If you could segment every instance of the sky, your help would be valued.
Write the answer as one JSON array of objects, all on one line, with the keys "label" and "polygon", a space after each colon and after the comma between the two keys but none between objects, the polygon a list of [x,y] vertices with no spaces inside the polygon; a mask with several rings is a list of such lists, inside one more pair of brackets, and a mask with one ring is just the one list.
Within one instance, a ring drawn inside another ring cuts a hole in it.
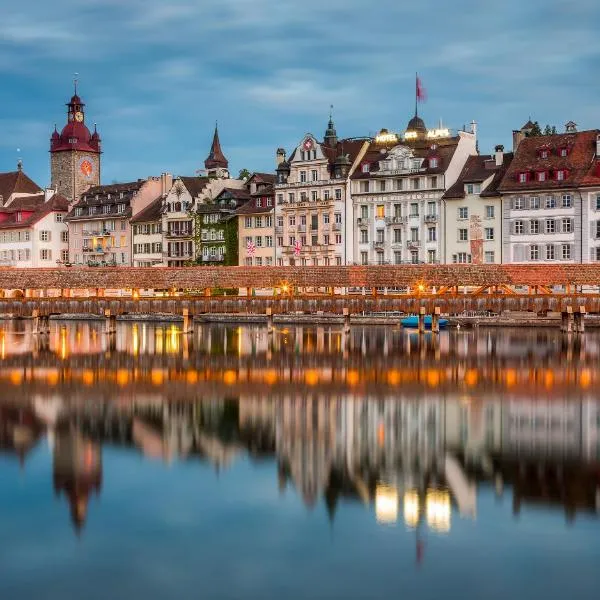
[{"label": "sky", "polygon": [[574,120],[581,130],[600,127],[599,97],[600,47],[597,34],[600,12],[599,0],[422,0],[415,2],[380,0],[375,3],[353,0],[117,0],[31,0],[22,3],[0,0],[0,172],[13,170],[20,155],[26,172],[42,186],[49,182],[49,138],[55,123],[60,128],[66,123],[66,103],[72,94],[74,73],[78,73],[79,92],[86,103],[86,123],[97,123],[103,142],[102,182],[125,181],[167,172],[191,176],[204,166],[216,120],[230,170],[273,171],[277,146],[291,150],[308,131],[322,139],[331,104],[339,137],[373,135],[382,128],[402,131],[414,112],[415,72],[420,74],[428,99],[418,110],[430,128],[442,123],[454,130],[477,121],[480,152],[489,154],[497,143],[512,146],[511,130],[522,126],[530,116],[542,124],[555,124],[560,132],[568,120]]}]

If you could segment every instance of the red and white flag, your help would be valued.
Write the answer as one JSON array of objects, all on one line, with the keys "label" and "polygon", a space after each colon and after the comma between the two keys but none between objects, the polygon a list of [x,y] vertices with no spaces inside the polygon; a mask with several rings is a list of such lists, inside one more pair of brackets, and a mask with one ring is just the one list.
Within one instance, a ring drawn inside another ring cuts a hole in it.
[{"label": "red and white flag", "polygon": [[294,254],[295,256],[299,256],[301,254],[302,246],[299,240],[296,240],[294,246]]},{"label": "red and white flag", "polygon": [[249,240],[247,244],[247,251],[248,255],[253,256],[256,252],[256,247],[253,241],[251,240]]},{"label": "red and white flag", "polygon": [[419,102],[425,102],[427,98],[426,90],[425,89],[420,78],[419,78],[417,74],[416,79],[416,100]]}]

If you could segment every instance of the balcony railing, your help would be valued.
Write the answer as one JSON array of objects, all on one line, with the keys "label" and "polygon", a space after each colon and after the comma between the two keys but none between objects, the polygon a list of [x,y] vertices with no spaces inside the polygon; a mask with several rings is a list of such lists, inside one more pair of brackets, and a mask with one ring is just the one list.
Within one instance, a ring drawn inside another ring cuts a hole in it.
[{"label": "balcony railing", "polygon": [[115,230],[104,229],[102,230],[87,230],[82,230],[82,235],[86,237],[103,237],[110,236],[115,234]]},{"label": "balcony railing", "polygon": [[283,226],[275,226],[275,232],[276,234],[280,234],[283,233]]},{"label": "balcony railing", "polygon": [[372,244],[373,248],[378,249],[383,249],[385,245],[384,241],[373,241]]},{"label": "balcony railing", "polygon": [[407,217],[405,216],[400,216],[399,215],[391,217],[391,223],[394,224],[398,224],[403,225],[407,223]]},{"label": "balcony railing", "polygon": [[371,219],[362,217],[358,217],[360,218],[357,218],[357,222],[358,226],[363,227],[365,227],[371,224]]},{"label": "balcony railing", "polygon": [[191,231],[186,229],[187,230],[171,230],[167,231],[166,236],[167,237],[174,238],[178,238],[191,237],[192,234]]},{"label": "balcony railing", "polygon": [[419,248],[421,244],[421,241],[419,240],[407,240],[406,244],[407,246],[407,248]]},{"label": "balcony railing", "polygon": [[225,260],[225,255],[216,255],[214,256],[203,256],[202,260],[208,262],[221,262]]},{"label": "balcony railing", "polygon": [[299,232],[303,233],[306,232],[306,225],[304,224],[299,224],[297,227]]},{"label": "balcony railing", "polygon": [[424,222],[427,223],[436,223],[438,219],[438,216],[435,214],[428,214],[424,216]]}]

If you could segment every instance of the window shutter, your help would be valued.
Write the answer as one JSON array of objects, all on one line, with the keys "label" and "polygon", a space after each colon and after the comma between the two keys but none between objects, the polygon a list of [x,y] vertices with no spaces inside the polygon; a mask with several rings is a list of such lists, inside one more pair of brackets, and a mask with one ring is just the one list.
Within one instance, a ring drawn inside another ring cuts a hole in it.
[{"label": "window shutter", "polygon": [[594,248],[590,248],[590,256],[589,258],[590,262],[595,262],[596,253],[596,249]]},{"label": "window shutter", "polygon": [[513,254],[515,262],[519,262],[523,261],[524,252],[524,248],[522,244],[518,244],[514,246],[514,250]]},{"label": "window shutter", "polygon": [[48,242],[51,242],[52,240],[52,232],[50,231],[48,231]]},{"label": "window shutter", "polygon": [[562,231],[562,220],[560,219],[555,219],[555,233],[561,233]]},{"label": "window shutter", "polygon": [[591,221],[590,224],[590,239],[592,240],[596,239],[596,229],[597,225],[595,224],[598,222],[594,221]]}]

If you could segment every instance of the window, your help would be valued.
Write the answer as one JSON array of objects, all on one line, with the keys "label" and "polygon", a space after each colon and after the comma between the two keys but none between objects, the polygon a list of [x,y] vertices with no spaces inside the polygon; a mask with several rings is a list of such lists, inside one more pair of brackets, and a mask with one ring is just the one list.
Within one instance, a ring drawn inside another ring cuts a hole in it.
[{"label": "window", "polygon": [[290,246],[294,246],[295,244],[296,239],[295,236],[289,236],[289,241],[288,245]]},{"label": "window", "polygon": [[256,200],[256,206],[257,208],[261,208],[262,206],[262,199],[258,198]]},{"label": "window", "polygon": [[493,241],[495,239],[494,236],[494,228],[487,227],[489,228],[485,228],[485,240],[489,241]]},{"label": "window", "polygon": [[410,217],[417,217],[419,216],[418,203],[411,203],[410,206]]},{"label": "window", "polygon": [[463,264],[471,263],[471,255],[465,252],[460,252],[458,253],[453,255],[453,261],[454,263]]},{"label": "window", "polygon": [[75,209],[75,216],[81,216],[83,213],[83,209],[79,207]]},{"label": "window", "polygon": [[428,230],[428,241],[431,242],[435,242],[437,239],[437,228],[435,227],[429,227]]},{"label": "window", "polygon": [[519,220],[518,220],[514,222],[514,233],[517,234],[523,234],[524,232],[524,228],[523,221]]},{"label": "window", "polygon": [[106,204],[102,206],[102,213],[105,214],[109,214],[111,209],[110,205]]},{"label": "window", "polygon": [[49,261],[52,257],[52,253],[51,249],[48,249],[44,248],[40,250],[40,259],[45,261]]},{"label": "window", "polygon": [[539,155],[540,158],[544,159],[548,158],[548,150],[544,149],[542,150],[540,150]]},{"label": "window", "polygon": [[69,262],[69,253],[68,249],[65,249],[61,250],[61,260],[64,264],[65,263]]},{"label": "window", "polygon": [[272,247],[273,245],[273,237],[271,236],[265,236],[265,246],[268,247]]},{"label": "window", "polygon": [[383,205],[377,205],[376,208],[376,217],[379,218],[384,218],[385,216],[385,206]]},{"label": "window", "polygon": [[269,215],[265,217],[265,227],[272,227],[273,223],[273,217],[270,215]]},{"label": "window", "polygon": [[420,182],[419,178],[416,178],[412,179],[412,188],[413,190],[417,190],[420,189]]},{"label": "window", "polygon": [[283,236],[278,236],[277,239],[277,245],[278,247],[282,247],[284,244],[284,240]]},{"label": "window", "polygon": [[562,259],[565,260],[570,260],[571,258],[571,246],[567,244],[563,244],[562,247]]},{"label": "window", "polygon": [[518,180],[520,183],[524,183],[528,181],[528,175],[526,172],[522,172],[518,174]]},{"label": "window", "polygon": [[311,180],[313,181],[317,181],[318,179],[318,171],[316,170],[311,170]]},{"label": "window", "polygon": [[258,228],[262,228],[263,226],[263,221],[262,217],[255,217],[255,227]]},{"label": "window", "polygon": [[567,218],[562,220],[562,232],[565,233],[572,233],[573,231],[573,222],[572,220]]},{"label": "window", "polygon": [[537,245],[531,245],[530,248],[530,260],[539,260],[539,246]]},{"label": "window", "polygon": [[341,224],[342,222],[342,217],[341,213],[335,213],[334,218],[334,222],[337,224]]},{"label": "window", "polygon": [[572,196],[568,194],[566,194],[562,196],[562,207],[565,208],[571,208],[572,206]]},{"label": "window", "polygon": [[493,251],[485,251],[484,256],[484,262],[487,263],[494,263],[495,261],[495,252]]},{"label": "window", "polygon": [[342,262],[342,257],[340,256],[336,256],[336,264],[337,266],[341,266]]},{"label": "window", "polygon": [[300,182],[305,183],[307,180],[307,175],[306,171],[300,171]]},{"label": "window", "polygon": [[559,156],[564,157],[566,157],[567,156],[569,152],[568,148],[564,147],[559,150]]},{"label": "window", "polygon": [[402,255],[400,251],[395,251],[394,254],[394,264],[398,265],[401,264],[402,260]]},{"label": "window", "polygon": [[530,233],[533,234],[538,234],[540,233],[539,222],[538,220],[532,220],[530,223]]},{"label": "window", "polygon": [[283,202],[283,195],[282,193],[278,193],[277,196],[277,204],[282,204]]},{"label": "window", "polygon": [[480,184],[472,183],[470,184],[466,184],[466,193],[469,194],[479,194],[480,192]]},{"label": "window", "polygon": [[125,221],[121,221],[120,226],[120,230],[122,231],[126,231],[127,226],[127,222]]},{"label": "window", "polygon": [[341,200],[342,196],[342,191],[340,188],[336,188],[335,191],[335,199],[337,200]]},{"label": "window", "polygon": [[411,263],[414,264],[418,264],[419,262],[419,254],[417,250],[412,250],[411,253]]},{"label": "window", "polygon": [[64,243],[68,243],[68,231],[62,231],[61,234],[61,242]]},{"label": "window", "polygon": [[433,264],[437,262],[437,255],[436,250],[428,250],[428,263]]},{"label": "window", "polygon": [[324,234],[324,238],[323,241],[324,245],[329,245],[330,243],[330,238],[329,234]]},{"label": "window", "polygon": [[306,246],[307,244],[307,240],[306,235],[301,235],[300,240],[300,242],[302,246]]},{"label": "window", "polygon": [[546,246],[546,260],[555,260],[555,248],[553,245],[550,245]]},{"label": "window", "polygon": [[384,241],[384,230],[382,229],[377,229],[376,232],[376,242],[379,243],[383,243]]},{"label": "window", "polygon": [[246,256],[245,261],[246,266],[252,266],[252,257],[247,257]]},{"label": "window", "polygon": [[40,231],[40,235],[39,237],[40,241],[45,242],[50,242],[51,240],[51,233],[50,231],[42,230],[44,231]]},{"label": "window", "polygon": [[395,182],[395,190],[399,191],[403,189],[403,180],[399,179],[396,179]]},{"label": "window", "polygon": [[361,264],[363,265],[367,265],[368,263],[368,254],[366,251],[362,251],[360,254],[361,260]]},{"label": "window", "polygon": [[[432,168],[437,168],[438,166],[438,159],[435,157],[433,157],[429,159],[429,167]],[[431,186],[434,187],[436,186]]]},{"label": "window", "polygon": [[317,199],[317,191],[313,190],[311,192],[311,199],[312,201],[316,201]]},{"label": "window", "polygon": [[330,198],[330,190],[324,190],[323,195],[324,200],[329,200]]},{"label": "window", "polygon": [[262,236],[258,236],[256,237],[256,241],[255,243],[257,248],[262,247]]},{"label": "window", "polygon": [[546,171],[538,171],[537,174],[537,181],[542,182],[546,181],[546,177],[547,175]]},{"label": "window", "polygon": [[382,252],[377,252],[377,263],[378,265],[382,265],[385,264],[384,257],[384,253]]},{"label": "window", "polygon": [[596,196],[596,210],[600,210],[600,194]]},{"label": "window", "polygon": [[307,201],[307,193],[305,192],[300,192],[300,202],[304,202]]},{"label": "window", "polygon": [[394,217],[399,218],[401,218],[402,214],[402,205],[400,204],[394,204]]},{"label": "window", "polygon": [[539,209],[540,207],[540,198],[536,196],[534,196],[529,199],[531,209]]},{"label": "window", "polygon": [[595,259],[596,261],[600,261],[600,247],[597,247],[593,250],[595,250]]},{"label": "window", "polygon": [[311,245],[315,246],[318,245],[318,235],[312,235],[311,238]]},{"label": "window", "polygon": [[563,181],[565,178],[565,171],[560,169],[556,171],[556,180],[559,181]]},{"label": "window", "polygon": [[323,223],[324,225],[328,225],[330,222],[330,214],[328,213],[324,213],[323,216]]},{"label": "window", "polygon": [[277,216],[277,227],[283,227],[284,221],[283,216]]},{"label": "window", "polygon": [[468,207],[459,207],[458,210],[458,219],[460,220],[464,220],[468,218]]},{"label": "window", "polygon": [[513,209],[517,210],[521,210],[525,208],[525,202],[524,198],[520,197],[518,197],[513,199]]},{"label": "window", "polygon": [[546,220],[546,224],[545,231],[548,234],[552,234],[556,232],[556,225],[555,220],[551,219],[553,220]]},{"label": "window", "polygon": [[402,233],[401,229],[394,229],[393,232],[393,242],[396,244],[400,244],[402,241]]},{"label": "window", "polygon": [[62,221],[63,223],[63,214],[61,213],[55,213],[55,222],[61,223]]},{"label": "window", "polygon": [[458,241],[468,241],[468,229],[466,228],[462,228],[458,229]]},{"label": "window", "polygon": [[252,218],[250,217],[245,217],[245,228],[251,228],[252,226]]},{"label": "window", "polygon": [[556,198],[552,196],[547,196],[545,200],[545,205],[546,209],[552,209],[556,208]]},{"label": "window", "polygon": [[[125,210],[125,204],[120,203],[118,204],[117,205],[117,213],[123,213]],[[124,261],[125,260],[121,261],[124,262]]]},{"label": "window", "polygon": [[369,190],[369,182],[367,181],[364,181],[360,182],[360,192],[365,193],[367,193]]},{"label": "window", "polygon": [[337,244],[341,244],[342,242],[342,235],[340,234],[336,234],[335,237],[335,243]]},{"label": "window", "polygon": [[364,173],[369,173],[369,165],[368,163],[364,163],[361,168],[363,174]]},{"label": "window", "polygon": [[411,228],[411,241],[416,242],[420,241],[419,240],[419,229],[417,228]]},{"label": "window", "polygon": [[288,199],[290,203],[293,203],[295,200],[295,194],[292,192],[291,191],[288,195]]},{"label": "window", "polygon": [[30,233],[29,231],[25,231],[24,234],[24,241],[30,241]]},{"label": "window", "polygon": [[304,214],[300,216],[300,224],[302,225],[306,225],[306,215]]},{"label": "window", "polygon": [[296,219],[295,215],[290,215],[289,220],[289,226],[295,226],[296,223]]},{"label": "window", "polygon": [[434,202],[428,202],[427,205],[427,215],[431,216],[435,216],[436,214],[436,203]]}]

